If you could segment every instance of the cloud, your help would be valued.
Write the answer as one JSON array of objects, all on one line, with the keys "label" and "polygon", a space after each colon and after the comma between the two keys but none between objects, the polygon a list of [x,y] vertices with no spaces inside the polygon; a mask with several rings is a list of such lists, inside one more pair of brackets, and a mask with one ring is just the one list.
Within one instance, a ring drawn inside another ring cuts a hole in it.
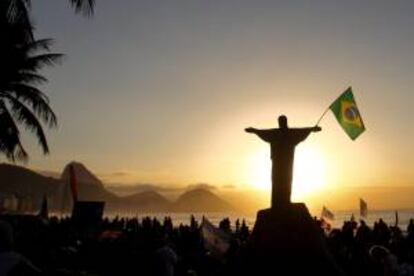
[{"label": "cloud", "polygon": [[131,174],[130,172],[122,171],[116,171],[118,172],[114,172],[110,174],[110,176],[117,177],[123,177],[130,176]]},{"label": "cloud", "polygon": [[130,182],[133,180],[135,180],[134,175],[133,173],[126,171],[113,171],[115,172],[101,173],[97,174],[97,176],[101,179],[106,182],[116,182],[120,181],[124,182],[125,181]]}]

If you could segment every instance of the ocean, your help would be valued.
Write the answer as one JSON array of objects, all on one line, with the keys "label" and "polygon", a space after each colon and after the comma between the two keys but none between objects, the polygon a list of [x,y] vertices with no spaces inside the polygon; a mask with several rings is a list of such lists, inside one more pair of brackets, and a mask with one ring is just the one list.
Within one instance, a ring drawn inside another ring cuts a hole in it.
[{"label": "ocean", "polygon": [[[179,226],[179,224],[189,225],[191,215],[194,215],[195,219],[201,222],[202,217],[204,216],[212,223],[217,226],[223,218],[229,218],[233,227],[235,227],[235,222],[238,218],[241,224],[242,219],[245,219],[247,225],[252,229],[256,219],[256,214],[248,214],[225,212],[188,213],[143,213],[127,212],[123,213],[105,213],[105,216],[112,218],[117,215],[127,217],[137,217],[141,219],[146,216],[155,217],[162,221],[165,216],[171,216],[174,226]],[[377,221],[381,218],[390,226],[394,226],[396,222],[396,210],[373,210],[368,213],[368,217],[364,219],[367,224],[372,227],[375,221]],[[341,228],[345,220],[349,220],[354,213],[355,220],[359,222],[360,217],[359,214],[359,210],[349,210],[347,211],[340,211],[334,212],[335,218],[330,224],[335,228]],[[406,229],[410,219],[414,219],[414,209],[405,209],[401,210],[398,210],[398,225],[404,232]],[[314,216],[320,216],[320,214],[310,214]]]}]

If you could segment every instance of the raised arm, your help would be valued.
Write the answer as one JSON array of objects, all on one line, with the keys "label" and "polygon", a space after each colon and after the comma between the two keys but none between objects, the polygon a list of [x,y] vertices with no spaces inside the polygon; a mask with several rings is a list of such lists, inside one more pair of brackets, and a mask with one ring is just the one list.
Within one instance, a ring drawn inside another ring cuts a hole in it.
[{"label": "raised arm", "polygon": [[298,128],[291,128],[298,131],[309,132],[318,132],[322,130],[321,127],[317,126],[313,126],[315,127]]},{"label": "raised arm", "polygon": [[249,128],[245,128],[245,131],[249,133],[254,133],[258,130],[257,129],[252,127],[247,127]]},{"label": "raised arm", "polygon": [[318,132],[322,130],[321,127],[317,126],[312,127],[310,128],[312,132]]},{"label": "raised arm", "polygon": [[292,129],[294,134],[292,137],[295,141],[296,143],[300,143],[302,141],[306,139],[311,132],[317,132],[321,131],[321,128],[318,126],[313,126],[315,127],[301,128],[296,128]]},{"label": "raised arm", "polygon": [[263,140],[267,142],[269,142],[275,137],[277,130],[278,129],[258,129],[251,127],[247,128],[244,130],[249,133],[253,133],[257,135]]}]

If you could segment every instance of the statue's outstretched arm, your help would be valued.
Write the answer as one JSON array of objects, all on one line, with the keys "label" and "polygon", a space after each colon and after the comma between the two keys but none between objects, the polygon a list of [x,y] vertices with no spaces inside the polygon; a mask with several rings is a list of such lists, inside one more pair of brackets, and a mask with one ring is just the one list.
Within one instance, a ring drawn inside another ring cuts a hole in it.
[{"label": "statue's outstretched arm", "polygon": [[263,140],[269,142],[270,142],[275,134],[275,129],[258,129],[250,127],[248,128],[246,128],[245,131],[249,133],[253,133],[257,135]]},{"label": "statue's outstretched arm", "polygon": [[304,140],[308,137],[311,132],[317,132],[321,131],[321,128],[318,126],[314,126],[316,127],[300,128],[291,129],[294,130],[295,135],[294,135],[296,143],[298,143]]},{"label": "statue's outstretched arm", "polygon": [[312,132],[318,132],[322,130],[321,127],[317,126],[315,126],[311,128],[312,130]]},{"label": "statue's outstretched arm", "polygon": [[254,133],[258,130],[257,129],[252,127],[247,127],[249,128],[245,128],[245,131],[249,133]]},{"label": "statue's outstretched arm", "polygon": [[317,126],[313,126],[315,127],[299,128],[295,128],[293,129],[298,130],[304,132],[318,132],[322,130],[321,127]]}]

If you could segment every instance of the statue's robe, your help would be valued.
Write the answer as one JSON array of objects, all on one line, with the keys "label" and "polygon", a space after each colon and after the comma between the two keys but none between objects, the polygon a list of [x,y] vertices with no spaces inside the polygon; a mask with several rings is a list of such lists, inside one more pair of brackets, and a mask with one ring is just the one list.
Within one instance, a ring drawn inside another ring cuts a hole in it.
[{"label": "statue's robe", "polygon": [[313,129],[314,128],[279,128],[275,129],[255,130],[255,133],[263,140],[271,144],[272,173],[272,195],[271,204],[272,208],[279,206],[287,206],[290,202],[292,181],[294,157],[294,152],[296,145],[305,140]]}]

